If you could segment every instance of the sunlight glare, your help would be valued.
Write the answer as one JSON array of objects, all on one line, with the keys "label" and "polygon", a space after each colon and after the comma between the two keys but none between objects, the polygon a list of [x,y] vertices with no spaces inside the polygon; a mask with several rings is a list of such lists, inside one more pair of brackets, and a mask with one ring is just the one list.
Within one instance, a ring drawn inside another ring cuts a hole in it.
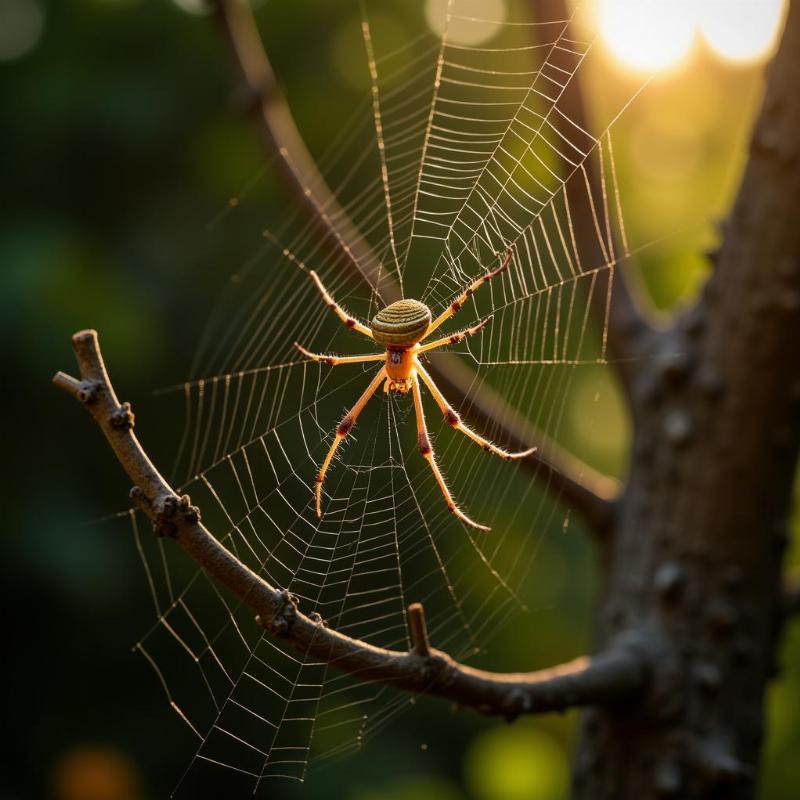
[{"label": "sunlight glare", "polygon": [[725,60],[740,63],[750,63],[766,59],[774,49],[787,0],[663,0],[597,0],[597,25],[608,50],[623,65],[632,71],[651,73],[667,71],[682,64],[690,52],[696,36],[701,36],[716,55]]},{"label": "sunlight glare", "polygon": [[33,50],[39,43],[43,32],[45,21],[45,11],[37,0],[0,0],[0,62],[15,60],[24,56]]},{"label": "sunlight glare", "polygon": [[783,16],[784,0],[703,0],[697,7],[697,23],[703,36],[709,45],[720,57],[733,62],[751,62],[760,60],[772,53]]},{"label": "sunlight glare", "polygon": [[607,47],[618,60],[631,69],[644,72],[662,71],[675,66],[683,60],[691,48],[695,31],[695,19],[688,0],[676,0],[669,2],[662,0],[599,0],[597,9],[599,28]]}]

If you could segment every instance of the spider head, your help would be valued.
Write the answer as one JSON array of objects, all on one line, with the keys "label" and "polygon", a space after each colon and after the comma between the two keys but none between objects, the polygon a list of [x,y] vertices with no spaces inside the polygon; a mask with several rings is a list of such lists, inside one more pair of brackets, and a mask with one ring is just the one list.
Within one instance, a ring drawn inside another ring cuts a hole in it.
[{"label": "spider head", "polygon": [[371,323],[371,329],[374,340],[388,349],[402,349],[410,347],[422,340],[431,324],[432,318],[430,309],[421,302],[410,299],[404,299],[390,304],[376,314]]}]

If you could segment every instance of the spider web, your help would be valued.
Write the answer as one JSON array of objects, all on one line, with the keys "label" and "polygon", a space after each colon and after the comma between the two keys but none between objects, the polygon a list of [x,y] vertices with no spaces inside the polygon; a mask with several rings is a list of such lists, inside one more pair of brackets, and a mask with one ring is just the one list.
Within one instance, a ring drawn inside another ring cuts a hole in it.
[{"label": "spider web", "polygon": [[[520,416],[551,436],[557,434],[570,381],[579,365],[605,363],[605,324],[615,265],[628,254],[616,182],[610,129],[595,137],[571,120],[562,108],[564,91],[590,51],[590,44],[568,38],[568,20],[529,23],[523,15],[500,22],[462,16],[455,0],[441,37],[425,29],[399,49],[383,54],[364,10],[362,29],[371,90],[317,164],[341,207],[319,208],[320,216],[346,213],[371,247],[376,285],[361,278],[342,242],[322,242],[310,223],[292,215],[264,230],[251,259],[238,270],[207,324],[188,379],[167,394],[182,397],[185,423],[176,451],[172,480],[203,509],[204,521],[226,547],[270,583],[294,593],[304,613],[318,613],[328,626],[373,645],[402,650],[409,648],[405,614],[409,602],[424,603],[432,643],[461,661],[478,655],[492,630],[526,608],[518,593],[557,510],[518,463],[497,461],[445,425],[425,397],[435,453],[457,500],[474,519],[492,525],[492,533],[477,535],[454,520],[416,447],[412,405],[407,398],[376,395],[361,416],[326,477],[322,520],[313,511],[314,478],[342,412],[356,401],[377,365],[328,367],[299,358],[293,341],[319,352],[348,354],[374,351],[374,344],[347,331],[320,301],[306,273],[314,268],[334,297],[363,320],[375,315],[390,280],[439,313],[466,284],[514,246],[509,272],[474,294],[447,330],[457,330],[493,312],[494,320],[480,335],[466,339],[456,351],[475,373],[472,390],[498,398],[493,422],[479,430],[504,446],[498,426]],[[177,790],[188,793],[207,768],[227,767],[249,790],[262,791],[274,778],[305,780],[311,767],[359,748],[415,701],[390,687],[367,683],[290,647],[255,624],[251,611],[228,596],[183,556],[142,530],[132,513],[133,530],[154,604],[156,620],[135,647],[154,670],[172,708],[189,730],[195,752]],[[498,29],[490,41],[469,46],[463,33],[491,25]],[[591,221],[591,242],[575,234],[578,214]],[[599,191],[592,188],[590,171],[600,176]],[[470,419],[469,397],[458,411]]]}]

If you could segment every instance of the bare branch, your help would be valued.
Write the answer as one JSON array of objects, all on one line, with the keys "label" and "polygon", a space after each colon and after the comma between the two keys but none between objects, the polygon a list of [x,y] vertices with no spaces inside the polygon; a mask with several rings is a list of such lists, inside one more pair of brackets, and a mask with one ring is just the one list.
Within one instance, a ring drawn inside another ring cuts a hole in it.
[{"label": "bare branch", "polygon": [[608,704],[630,700],[644,690],[649,675],[644,653],[634,646],[623,646],[591,659],[585,658],[548,670],[526,673],[495,673],[479,670],[457,663],[445,653],[429,648],[421,605],[411,611],[414,647],[409,653],[382,649],[331,630],[317,616],[307,616],[299,610],[294,596],[271,585],[232,555],[202,524],[199,511],[187,496],[179,497],[154,466],[133,431],[134,421],[129,405],[119,403],[103,362],[95,330],[84,330],[72,337],[81,376],[80,381],[58,372],[53,382],[83,403],[101,429],[118,460],[134,484],[132,498],[154,523],[156,534],[172,537],[206,573],[223,585],[256,613],[259,624],[303,653],[319,658],[365,681],[380,681],[407,691],[435,695],[488,714],[513,717],[523,713],[549,711],[590,704]]},{"label": "bare branch", "polygon": [[379,261],[325,183],[304,143],[288,106],[277,84],[273,70],[267,58],[249,5],[241,0],[215,0],[214,5],[220,28],[224,33],[244,88],[249,98],[249,107],[258,119],[268,157],[275,156],[277,169],[294,202],[303,210],[306,220],[322,243],[339,249],[345,254],[349,263],[387,303],[400,299],[401,295],[398,287],[380,275]]},{"label": "bare branch", "polygon": [[53,383],[66,392],[75,398],[78,399],[82,386],[82,383],[73,377],[62,372],[57,372],[53,378]]},{"label": "bare branch", "polygon": [[[400,288],[387,272],[379,273],[379,260],[338,203],[319,172],[297,128],[288,105],[278,87],[249,6],[239,0],[215,0],[216,14],[247,92],[253,99],[252,106],[258,117],[268,155],[276,157],[280,173],[289,192],[321,240],[344,250],[348,256],[347,264],[361,274],[387,303],[401,298]],[[538,453],[523,461],[533,474],[583,518],[592,532],[601,539],[608,532],[615,509],[610,499],[619,493],[616,481],[599,475],[590,467],[564,451],[528,422],[512,412],[501,398],[485,386],[476,391],[475,374],[459,358],[442,354],[431,359],[431,369],[437,381],[445,385],[457,407],[465,403],[472,410],[466,416],[485,423],[489,421],[504,444],[522,449],[536,445]]]}]

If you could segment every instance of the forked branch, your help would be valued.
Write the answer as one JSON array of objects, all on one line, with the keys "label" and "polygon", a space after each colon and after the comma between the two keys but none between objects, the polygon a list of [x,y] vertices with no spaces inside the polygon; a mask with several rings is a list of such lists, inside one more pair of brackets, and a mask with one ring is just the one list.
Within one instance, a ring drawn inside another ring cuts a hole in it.
[{"label": "forked branch", "polygon": [[153,522],[156,534],[172,537],[208,575],[224,586],[256,613],[260,625],[301,651],[366,681],[379,681],[407,691],[437,696],[484,713],[512,718],[523,713],[554,711],[576,706],[627,702],[642,694],[648,682],[648,660],[644,651],[630,642],[593,658],[584,658],[548,670],[525,673],[492,673],[460,664],[441,651],[430,648],[421,605],[416,604],[409,609],[413,646],[409,652],[385,650],[327,628],[320,619],[302,614],[291,594],[271,585],[228,551],[202,524],[200,510],[192,505],[188,496],[179,497],[152,463],[133,431],[134,418],[128,403],[120,404],[106,370],[95,330],[77,332],[72,339],[81,375],[80,380],[59,371],[53,382],[81,402],[93,417],[134,485],[131,496]]},{"label": "forked branch", "polygon": [[[214,0],[217,18],[261,129],[266,152],[276,159],[279,173],[293,199],[322,243],[341,249],[348,257],[345,262],[348,268],[357,272],[377,290],[386,304],[401,298],[401,290],[385,269],[381,273],[379,261],[326,184],[305,144],[277,83],[249,6],[241,0]],[[447,388],[456,406],[464,409],[473,420],[491,423],[498,439],[519,450],[536,445],[538,453],[522,461],[546,487],[583,518],[590,530],[599,538],[604,538],[610,527],[614,511],[613,499],[620,493],[617,481],[601,475],[562,448],[513,411],[498,394],[486,386],[476,389],[476,375],[465,363],[453,355],[441,354],[431,360],[431,371],[438,382]]]}]

